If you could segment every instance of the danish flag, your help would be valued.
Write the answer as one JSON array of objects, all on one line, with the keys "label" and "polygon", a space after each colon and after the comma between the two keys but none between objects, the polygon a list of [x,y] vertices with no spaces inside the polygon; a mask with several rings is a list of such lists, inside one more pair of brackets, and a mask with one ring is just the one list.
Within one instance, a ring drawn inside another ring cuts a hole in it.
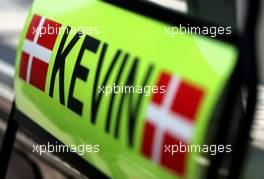
[{"label": "danish flag", "polygon": [[188,152],[182,153],[178,152],[173,154],[164,151],[164,145],[176,145],[181,146],[178,144],[186,145],[191,140],[194,129],[194,123],[200,106],[201,106],[204,95],[203,89],[192,84],[177,77],[165,72],[161,74],[157,85],[158,87],[165,86],[165,93],[157,93],[153,94],[151,102],[147,108],[146,121],[145,120],[141,151],[146,157],[161,165],[175,173],[177,175],[183,176],[185,173],[185,168],[188,155]]},{"label": "danish flag", "polygon": [[[26,81],[37,88],[43,91],[45,90],[45,86],[47,73],[49,64],[56,39],[58,35],[58,30],[54,30],[61,27],[61,24],[57,23],[53,21],[37,15],[34,15],[31,21],[29,28],[27,32],[25,42],[24,40],[23,48],[20,65],[20,70],[19,74],[20,78]],[[53,31],[48,32],[47,30],[53,28]]]}]

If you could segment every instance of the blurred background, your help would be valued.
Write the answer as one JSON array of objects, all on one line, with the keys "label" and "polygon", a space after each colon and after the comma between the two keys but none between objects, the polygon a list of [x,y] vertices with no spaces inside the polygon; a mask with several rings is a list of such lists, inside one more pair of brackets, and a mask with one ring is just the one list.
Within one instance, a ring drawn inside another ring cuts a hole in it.
[{"label": "blurred background", "polygon": [[[0,0],[0,145],[6,126],[6,122],[14,95],[13,94],[13,86],[14,66],[17,46],[23,26],[33,0]],[[149,0],[155,3],[182,12],[189,13],[196,17],[217,23],[230,25],[237,28],[239,30],[243,29],[243,20],[245,12],[244,8],[245,6],[243,0],[186,0]],[[250,149],[247,158],[246,164],[243,170],[243,179],[263,179],[264,175],[263,165],[264,167],[264,64],[264,51],[261,49],[264,45],[264,15],[262,10],[261,12],[261,21],[259,22],[258,35],[258,56],[260,70],[259,93],[257,106],[255,116],[255,121],[251,133],[251,138]],[[8,179],[25,178],[29,179],[34,178],[59,178],[70,178],[75,175],[62,174],[63,170],[58,167],[50,166],[50,162],[44,161],[32,155],[30,151],[23,150],[23,145],[18,145],[12,155],[11,163],[8,172]],[[20,136],[19,136],[23,141],[27,140]]]}]

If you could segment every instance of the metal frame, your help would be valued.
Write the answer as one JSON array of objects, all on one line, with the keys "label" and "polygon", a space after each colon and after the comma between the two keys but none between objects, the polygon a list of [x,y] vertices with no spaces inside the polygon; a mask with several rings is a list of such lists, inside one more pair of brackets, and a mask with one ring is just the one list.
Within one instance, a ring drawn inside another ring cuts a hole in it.
[{"label": "metal frame", "polygon": [[[4,137],[4,140],[2,144],[2,148],[0,154],[0,178],[5,178],[12,150],[14,145],[16,133],[20,130],[39,144],[46,144],[49,142],[50,144],[63,145],[63,143],[49,133],[31,120],[31,119],[16,108],[15,104],[13,104],[12,110],[8,121],[7,130]],[[110,178],[95,167],[82,158],[76,153],[67,152],[69,153],[52,153],[60,159],[65,162],[85,176],[92,178]]]}]

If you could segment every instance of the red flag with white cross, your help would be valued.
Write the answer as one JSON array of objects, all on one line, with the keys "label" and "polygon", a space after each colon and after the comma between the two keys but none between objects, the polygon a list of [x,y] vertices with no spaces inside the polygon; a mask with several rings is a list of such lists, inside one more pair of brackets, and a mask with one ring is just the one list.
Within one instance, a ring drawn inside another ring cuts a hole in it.
[{"label": "red flag with white cross", "polygon": [[43,91],[45,90],[45,86],[48,67],[51,57],[55,42],[57,38],[61,24],[58,23],[41,16],[34,15],[29,26],[23,46],[23,48],[20,65],[20,70],[19,74],[20,78],[26,81],[35,87]]},{"label": "red flag with white cross", "polygon": [[176,76],[163,72],[159,78],[157,87],[165,86],[165,93],[161,93],[161,92],[153,94],[152,99],[147,108],[146,120],[145,120],[141,152],[148,158],[182,177],[185,173],[186,162],[188,157],[188,152],[176,152],[172,157],[171,153],[164,151],[164,146],[173,145],[187,145],[190,140],[191,140],[194,129],[194,123],[198,112],[204,97],[204,91],[203,89]]}]

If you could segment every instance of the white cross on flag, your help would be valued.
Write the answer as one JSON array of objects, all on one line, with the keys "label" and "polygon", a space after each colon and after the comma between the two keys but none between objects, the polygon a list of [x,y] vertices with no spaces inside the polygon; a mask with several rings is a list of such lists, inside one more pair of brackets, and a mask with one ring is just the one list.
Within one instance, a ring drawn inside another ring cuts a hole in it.
[{"label": "white cross on flag", "polygon": [[21,58],[20,66],[20,70],[19,74],[20,78],[26,81],[32,85],[43,91],[45,90],[45,86],[48,67],[50,61],[53,48],[59,31],[58,30],[61,26],[61,24],[55,22],[44,17],[38,16],[39,15],[34,15],[29,26],[23,46],[23,50]]},{"label": "white cross on flag", "polygon": [[188,156],[187,152],[176,152],[172,157],[171,153],[164,151],[164,145],[176,145],[180,146],[180,143],[185,146],[191,140],[194,129],[194,124],[199,108],[201,105],[204,95],[204,90],[178,77],[165,73],[161,73],[157,86],[165,86],[166,92],[164,93],[156,93],[152,95],[152,100],[147,109],[146,119],[144,129],[141,151],[146,157],[172,171],[178,175],[183,176],[185,173],[186,161]]}]

